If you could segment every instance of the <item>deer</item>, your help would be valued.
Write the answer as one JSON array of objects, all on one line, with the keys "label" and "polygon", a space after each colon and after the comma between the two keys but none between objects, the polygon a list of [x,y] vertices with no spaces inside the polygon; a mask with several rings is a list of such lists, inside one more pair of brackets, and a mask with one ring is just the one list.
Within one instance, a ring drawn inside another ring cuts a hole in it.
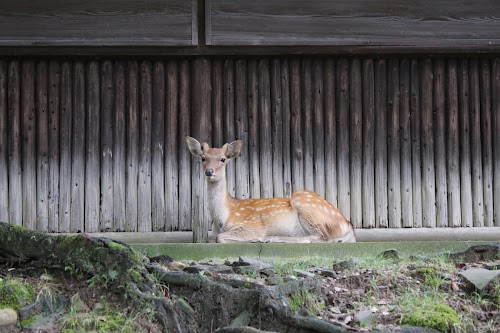
[{"label": "deer", "polygon": [[331,243],[356,241],[353,226],[340,211],[319,195],[311,191],[305,190],[294,191],[289,198],[235,199],[228,193],[226,179],[226,165],[240,154],[244,141],[238,140],[225,144],[220,148],[211,148],[206,142],[202,143],[187,135],[186,140],[188,148],[192,155],[201,159],[203,170],[207,183],[208,205],[213,225],[212,230],[216,236],[216,243],[241,243],[245,242],[268,243],[301,243],[326,242]]}]

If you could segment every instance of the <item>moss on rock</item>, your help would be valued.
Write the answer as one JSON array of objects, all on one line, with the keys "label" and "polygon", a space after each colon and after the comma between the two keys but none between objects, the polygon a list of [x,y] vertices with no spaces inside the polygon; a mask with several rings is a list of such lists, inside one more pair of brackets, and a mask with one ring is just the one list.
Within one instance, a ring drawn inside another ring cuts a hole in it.
[{"label": "moss on rock", "polygon": [[18,279],[0,279],[0,308],[11,308],[17,311],[20,308],[30,303],[34,300],[34,294],[32,289],[30,285],[25,283]]},{"label": "moss on rock", "polygon": [[442,332],[449,332],[453,326],[460,323],[459,317],[456,311],[452,308],[443,304],[438,304],[428,308],[423,308],[415,310],[413,313],[403,315],[401,322],[402,325],[417,326],[436,329]]}]

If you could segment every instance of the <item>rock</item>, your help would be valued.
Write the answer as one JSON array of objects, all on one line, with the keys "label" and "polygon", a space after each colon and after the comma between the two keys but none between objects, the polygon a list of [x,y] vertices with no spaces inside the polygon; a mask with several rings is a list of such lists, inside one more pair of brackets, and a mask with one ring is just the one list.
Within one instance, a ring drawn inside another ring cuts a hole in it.
[{"label": "rock", "polygon": [[195,313],[194,309],[191,306],[185,298],[179,297],[180,298],[176,298],[174,302],[175,306],[183,312],[192,317]]},{"label": "rock", "polygon": [[294,269],[293,271],[296,276],[303,277],[313,278],[317,275],[315,274],[304,270],[298,269]]},{"label": "rock", "polygon": [[177,262],[175,261],[168,264],[168,266],[169,270],[174,271],[182,271],[185,267],[186,269],[187,265],[181,262]]},{"label": "rock", "polygon": [[87,312],[89,311],[89,307],[81,300],[79,293],[76,293],[76,294],[72,296],[70,300],[71,306],[73,310],[74,311],[78,313]]},{"label": "rock", "polygon": [[8,308],[3,308],[5,309],[0,309],[0,328],[6,326],[15,325],[17,322],[17,313],[15,310]]},{"label": "rock", "polygon": [[[57,322],[60,318],[60,315],[64,312],[66,300],[64,296],[57,294],[53,295],[45,295],[44,297],[40,297],[37,301],[24,307],[19,310],[19,318],[21,325],[24,330],[35,330],[54,331]],[[83,303],[80,299],[78,294],[76,294],[82,305]]]},{"label": "rock", "polygon": [[198,274],[205,271],[207,272],[221,274],[233,274],[234,272],[233,268],[229,266],[224,265],[220,265],[214,266],[210,265],[196,264],[196,263],[191,265],[184,268],[183,271],[189,273],[194,274]]},{"label": "rock", "polygon": [[381,254],[382,257],[388,259],[399,259],[399,253],[397,249],[388,249],[384,251]]},{"label": "rock", "polygon": [[274,276],[276,275],[276,271],[272,268],[264,268],[259,271],[261,275],[267,276],[269,277]]},{"label": "rock", "polygon": [[274,267],[273,266],[270,262],[265,261],[248,257],[239,257],[239,261],[234,263],[235,266],[253,266],[257,268],[259,270],[270,268]]},{"label": "rock", "polygon": [[500,258],[500,243],[493,244],[484,244],[476,245],[472,246],[465,250],[456,251],[448,254],[449,258],[454,261],[461,261],[469,263],[476,263],[484,261],[494,261]]},{"label": "rock", "polygon": [[360,265],[360,261],[357,259],[352,259],[351,257],[351,259],[343,261],[333,263],[332,269],[337,272],[340,271],[351,269],[353,269],[359,266]]},{"label": "rock", "polygon": [[465,282],[466,286],[465,290],[470,291],[477,291],[481,294],[486,293],[489,288],[495,283],[500,276],[500,270],[489,270],[482,268],[471,268],[464,271],[459,274],[463,281]]},{"label": "rock", "polygon": [[360,324],[360,326],[371,326],[373,323],[375,319],[375,318],[371,310],[365,310],[361,311],[356,314],[355,315],[353,321]]},{"label": "rock", "polygon": [[432,328],[420,327],[401,327],[400,329],[395,332],[402,333],[439,333],[441,332],[437,330]]},{"label": "rock", "polygon": [[281,277],[277,276],[273,276],[266,278],[266,284],[271,286],[278,285],[278,284],[283,282],[283,279]]},{"label": "rock", "polygon": [[234,266],[233,269],[234,273],[238,274],[245,275],[257,274],[257,268],[254,266]]},{"label": "rock", "polygon": [[315,270],[318,275],[325,277],[337,278],[337,275],[335,271],[333,270],[326,269],[320,268],[316,268]]},{"label": "rock", "polygon": [[492,262],[488,262],[484,263],[484,268],[491,270],[496,270],[500,269],[500,261],[496,261]]},{"label": "rock", "polygon": [[165,255],[158,255],[160,256],[156,256],[149,259],[151,263],[157,263],[161,265],[167,266],[172,262],[174,261],[172,257]]}]

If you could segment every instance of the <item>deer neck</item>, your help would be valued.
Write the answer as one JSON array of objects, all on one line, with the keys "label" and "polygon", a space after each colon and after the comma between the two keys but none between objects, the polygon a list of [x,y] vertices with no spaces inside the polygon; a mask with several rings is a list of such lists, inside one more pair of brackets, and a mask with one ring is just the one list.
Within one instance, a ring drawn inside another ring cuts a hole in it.
[{"label": "deer neck", "polygon": [[209,209],[213,223],[214,227],[214,231],[218,234],[220,232],[224,231],[228,219],[230,214],[230,201],[233,200],[229,194],[228,195],[226,180],[224,176],[220,181],[212,183],[213,182],[208,182],[207,187],[208,201]]}]

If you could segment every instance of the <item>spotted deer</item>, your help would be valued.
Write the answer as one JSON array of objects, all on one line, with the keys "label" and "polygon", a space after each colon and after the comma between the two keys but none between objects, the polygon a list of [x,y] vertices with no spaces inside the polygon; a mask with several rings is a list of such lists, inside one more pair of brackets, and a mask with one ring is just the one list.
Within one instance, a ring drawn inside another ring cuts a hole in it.
[{"label": "spotted deer", "polygon": [[216,234],[216,241],[220,243],[239,242],[284,242],[289,243],[298,242],[302,243],[319,242],[356,242],[352,224],[334,207],[324,199],[315,193],[307,190],[296,191],[288,198],[250,199],[239,200],[230,196],[227,190],[225,169],[228,162],[240,154],[243,143],[240,139],[224,145],[220,148],[212,148],[206,143],[201,144],[189,135],[186,139],[188,148],[193,155],[201,159],[205,176],[207,181],[208,205],[213,224],[213,229]]}]

